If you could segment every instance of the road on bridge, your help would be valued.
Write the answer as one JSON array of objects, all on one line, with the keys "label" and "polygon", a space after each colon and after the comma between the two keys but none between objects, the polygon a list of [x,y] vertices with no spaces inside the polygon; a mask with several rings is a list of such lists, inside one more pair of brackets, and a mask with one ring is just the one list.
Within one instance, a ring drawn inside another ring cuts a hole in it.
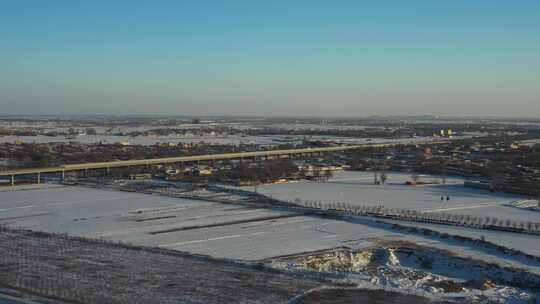
[{"label": "road on bridge", "polygon": [[[300,154],[321,153],[337,152],[351,150],[359,150],[369,148],[380,148],[396,146],[396,143],[389,144],[380,143],[382,144],[375,144],[353,145],[330,147],[305,148],[297,149],[275,150],[245,152],[218,154],[214,154],[187,156],[164,158],[117,161],[86,163],[65,165],[56,167],[34,168],[0,171],[0,177],[11,177],[12,181],[18,175],[52,173],[64,173],[70,171],[76,171],[96,169],[106,169],[122,167],[148,165],[154,165],[189,162],[216,160],[239,159],[245,158],[292,155]],[[437,144],[448,143],[445,141],[431,141],[427,142],[422,142],[417,144],[427,144],[432,145]]]}]

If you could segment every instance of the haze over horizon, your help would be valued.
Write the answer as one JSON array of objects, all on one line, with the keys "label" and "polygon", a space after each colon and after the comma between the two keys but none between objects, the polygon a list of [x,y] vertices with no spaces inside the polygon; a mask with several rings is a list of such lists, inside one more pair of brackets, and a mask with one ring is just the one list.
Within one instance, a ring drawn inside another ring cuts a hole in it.
[{"label": "haze over horizon", "polygon": [[159,1],[46,1],[8,0],[0,4],[0,114],[116,114],[322,116],[410,115],[540,117],[540,1],[428,1],[424,0],[367,2],[361,1]]}]

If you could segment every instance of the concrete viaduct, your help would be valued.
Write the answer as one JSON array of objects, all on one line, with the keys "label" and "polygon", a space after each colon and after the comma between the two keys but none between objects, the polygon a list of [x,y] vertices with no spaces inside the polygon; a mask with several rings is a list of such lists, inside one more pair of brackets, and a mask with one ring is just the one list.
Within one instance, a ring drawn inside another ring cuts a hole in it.
[{"label": "concrete viaduct", "polygon": [[[215,154],[188,156],[164,158],[117,161],[74,164],[53,167],[21,169],[5,171],[0,171],[0,177],[8,177],[11,182],[11,186],[15,185],[15,180],[17,176],[26,175],[36,175],[38,184],[41,180],[41,174],[46,173],[54,173],[61,174],[63,180],[66,172],[85,171],[95,169],[106,169],[135,166],[144,166],[159,165],[175,163],[186,163],[202,161],[210,161],[265,157],[277,157],[297,155],[306,155],[318,153],[325,153],[338,152],[350,150],[359,150],[369,148],[382,148],[395,146],[399,144],[391,143],[393,144],[375,144],[353,145],[330,147],[304,148],[298,149],[276,150]],[[448,142],[439,142],[432,141],[420,143],[434,145]]]}]

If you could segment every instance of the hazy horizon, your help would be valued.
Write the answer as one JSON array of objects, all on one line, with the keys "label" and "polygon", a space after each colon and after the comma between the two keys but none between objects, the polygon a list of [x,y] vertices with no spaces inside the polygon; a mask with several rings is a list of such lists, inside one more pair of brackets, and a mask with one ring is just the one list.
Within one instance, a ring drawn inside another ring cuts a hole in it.
[{"label": "hazy horizon", "polygon": [[20,0],[0,4],[0,114],[27,115],[31,114],[72,115],[90,114],[139,115],[355,117],[405,115],[476,116],[540,118],[540,1],[464,1],[439,2],[418,0],[373,2],[351,1],[273,1],[269,2],[237,1],[163,1],[158,3],[137,1],[43,2]]}]

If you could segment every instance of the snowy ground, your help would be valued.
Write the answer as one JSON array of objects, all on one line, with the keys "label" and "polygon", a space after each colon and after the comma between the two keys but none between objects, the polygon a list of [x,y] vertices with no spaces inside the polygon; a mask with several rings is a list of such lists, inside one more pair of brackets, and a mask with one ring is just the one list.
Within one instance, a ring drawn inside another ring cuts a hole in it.
[{"label": "snowy ground", "polygon": [[[157,143],[198,143],[202,142],[216,144],[246,144],[277,145],[287,143],[302,143],[307,137],[299,135],[294,136],[286,135],[251,136],[230,135],[216,136],[138,136],[134,137],[126,136],[98,135],[91,135],[77,136],[71,140],[64,137],[53,137],[38,135],[40,136],[0,136],[0,143],[14,143],[18,141],[29,143],[76,142],[87,144],[99,143],[100,142],[109,143],[128,142],[134,145],[153,145]],[[372,138],[374,139],[332,136],[310,136],[307,140],[316,141],[326,141],[335,142],[343,144],[359,144],[382,143],[418,143],[436,140],[446,140],[441,138],[426,137],[404,138]]]},{"label": "snowy ground", "polygon": [[341,276],[345,276],[347,281],[356,283],[361,288],[381,288],[421,295],[441,301],[452,300],[461,303],[463,299],[476,300],[480,303],[531,303],[535,297],[535,291],[531,289],[539,285],[540,276],[509,268],[502,268],[479,260],[469,259],[454,256],[445,251],[403,242],[379,243],[372,247],[356,251],[340,248],[339,249],[274,259],[268,261],[273,267],[295,271],[312,271],[329,275],[338,275],[338,280],[345,280]]},{"label": "snowy ground", "polygon": [[[389,234],[382,230],[304,216],[269,220],[262,220],[249,223],[197,229],[152,235],[151,232],[188,226],[222,223],[242,219],[256,219],[268,216],[289,213],[238,206],[171,198],[159,196],[73,187],[45,187],[38,190],[12,191],[0,192],[0,223],[17,227],[95,237],[102,237],[145,245],[157,246],[225,257],[243,259],[256,259],[305,251],[329,248],[340,244],[342,239],[381,236]],[[324,228],[335,226],[342,227],[343,232],[338,235],[327,232]],[[150,221],[136,221],[149,218],[158,218]],[[356,227],[351,231],[347,226]],[[173,218],[162,218],[168,216],[176,216]]]},{"label": "snowy ground", "polygon": [[[263,185],[257,188],[260,193],[282,200],[322,201],[326,203],[343,202],[358,205],[374,206],[383,205],[388,208],[396,208],[411,209],[426,212],[440,212],[457,213],[483,217],[494,217],[522,221],[540,222],[540,213],[504,206],[503,204],[518,200],[525,199],[521,196],[499,193],[493,193],[488,191],[464,187],[462,178],[448,178],[445,185],[408,186],[403,183],[411,179],[410,175],[399,173],[388,173],[388,180],[386,185],[379,186],[373,184],[374,174],[370,172],[344,171],[335,173],[333,178],[327,182],[316,182],[304,181],[292,183]],[[440,177],[422,176],[421,181],[440,181]],[[247,190],[253,190],[253,187],[243,187]],[[445,200],[441,202],[441,195]],[[451,200],[446,200],[447,195]]]},{"label": "snowy ground", "polygon": [[[202,142],[216,144],[257,144],[270,146],[286,143],[300,143],[306,139],[314,141],[330,141],[345,144],[390,143],[414,143],[444,139],[429,137],[401,138],[361,138],[333,136],[278,135],[258,136],[244,136],[236,134],[222,134],[199,136],[195,135],[175,136],[139,136],[135,137],[125,136],[116,136],[110,135],[118,133],[143,132],[151,129],[168,128],[177,129],[219,127],[231,127],[242,130],[265,128],[278,128],[286,130],[298,130],[302,129],[313,130],[326,130],[330,129],[337,130],[364,129],[369,128],[361,125],[329,125],[282,123],[265,123],[261,124],[253,123],[217,123],[165,125],[149,125],[134,127],[117,127],[113,128],[88,125],[84,127],[74,127],[78,131],[83,131],[87,126],[95,129],[98,135],[87,135],[77,136],[72,139],[67,139],[63,136],[56,137],[44,136],[0,136],[0,143],[14,143],[18,141],[29,143],[74,142],[89,144],[102,142],[109,143],[127,142],[138,145],[152,145],[158,143],[198,143]],[[52,132],[67,132],[72,126],[65,122],[58,123],[52,122],[24,122],[0,121],[0,128],[17,129],[27,128],[37,130]],[[487,135],[484,133],[469,132],[455,138],[455,139]]]},{"label": "snowy ground", "polygon": [[[438,248],[450,250],[462,255],[528,269],[540,274],[540,263],[525,259],[502,254],[488,248],[482,248],[471,244],[393,229],[388,225],[378,224],[368,220],[345,221],[295,215],[287,212],[174,198],[160,196],[76,187],[45,186],[39,188],[0,192],[0,224],[52,232],[64,232],[69,234],[103,238],[143,245],[160,246],[165,248],[236,259],[255,260],[277,256],[344,246],[352,248],[363,248],[381,240],[405,240]],[[429,229],[477,238],[483,234],[487,240],[500,245],[517,248],[528,253],[540,256],[540,243],[537,236],[494,232],[446,226],[427,225]],[[178,230],[182,227],[210,226],[186,230]],[[178,229],[167,233],[151,234],[156,231]],[[244,223],[233,223],[240,220]]]}]

